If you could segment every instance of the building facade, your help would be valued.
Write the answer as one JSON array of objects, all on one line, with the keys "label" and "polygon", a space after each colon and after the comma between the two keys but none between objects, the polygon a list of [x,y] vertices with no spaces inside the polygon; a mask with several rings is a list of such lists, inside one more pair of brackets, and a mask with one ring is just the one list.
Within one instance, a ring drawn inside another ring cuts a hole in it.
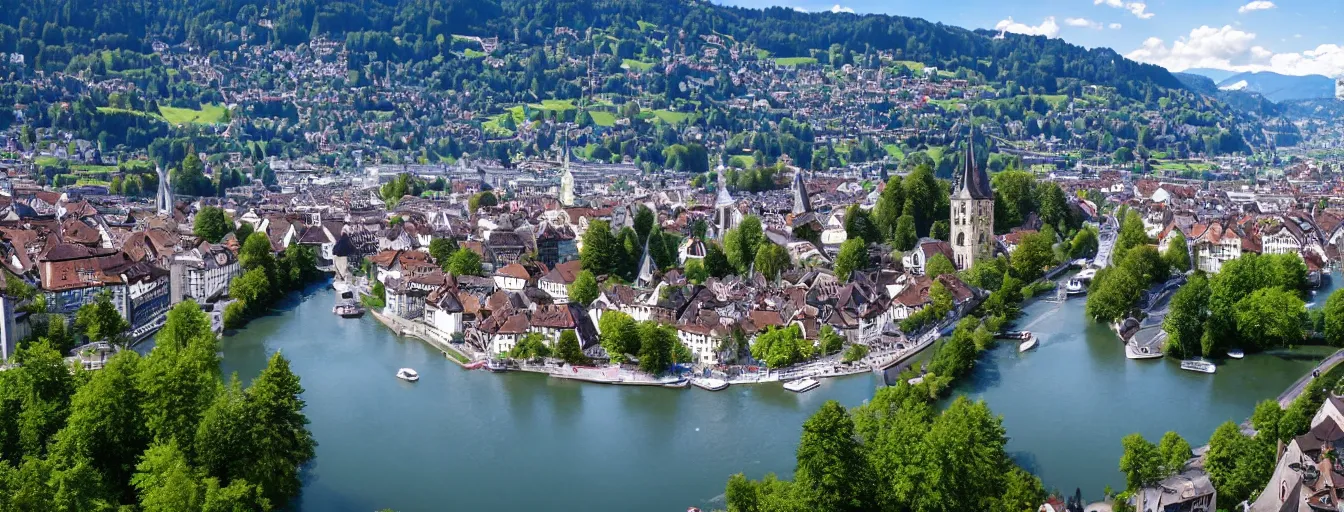
[{"label": "building facade", "polygon": [[979,168],[975,160],[972,137],[968,144],[963,169],[957,184],[952,191],[951,204],[951,235],[956,268],[963,270],[972,267],[975,262],[992,258],[996,242],[993,231],[994,221],[994,198],[989,179],[984,170]]}]

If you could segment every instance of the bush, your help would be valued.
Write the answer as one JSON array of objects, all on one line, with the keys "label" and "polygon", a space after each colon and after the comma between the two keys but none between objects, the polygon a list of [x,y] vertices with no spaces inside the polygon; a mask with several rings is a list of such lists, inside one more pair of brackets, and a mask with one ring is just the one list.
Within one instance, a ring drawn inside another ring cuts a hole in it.
[{"label": "bush", "polygon": [[243,301],[239,300],[230,303],[226,306],[223,316],[223,322],[225,327],[231,329],[235,329],[243,327],[248,322],[248,317],[246,313],[246,306]]},{"label": "bush", "polygon": [[868,350],[867,346],[859,344],[854,344],[846,351],[843,358],[843,362],[850,363],[860,360],[868,354]]}]

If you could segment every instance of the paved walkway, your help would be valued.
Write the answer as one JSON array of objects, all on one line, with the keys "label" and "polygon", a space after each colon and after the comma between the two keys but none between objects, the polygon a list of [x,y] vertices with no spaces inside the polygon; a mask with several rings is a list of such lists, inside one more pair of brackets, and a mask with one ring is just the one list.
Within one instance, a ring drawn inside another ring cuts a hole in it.
[{"label": "paved walkway", "polygon": [[1344,361],[1344,350],[1339,350],[1329,356],[1323,360],[1309,372],[1297,381],[1278,397],[1279,403],[1282,408],[1287,408],[1297,397],[1303,393],[1308,385],[1314,378],[1313,373],[1319,371],[1320,374],[1325,374]]}]

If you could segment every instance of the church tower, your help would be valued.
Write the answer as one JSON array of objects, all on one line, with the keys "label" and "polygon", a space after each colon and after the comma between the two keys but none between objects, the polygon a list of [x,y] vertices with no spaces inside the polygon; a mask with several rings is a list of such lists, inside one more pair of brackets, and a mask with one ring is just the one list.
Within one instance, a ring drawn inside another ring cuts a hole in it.
[{"label": "church tower", "polygon": [[796,216],[812,211],[812,207],[803,178],[801,169],[794,174],[792,185],[793,204],[792,213]]},{"label": "church tower", "polygon": [[994,221],[994,197],[987,174],[977,166],[973,148],[974,130],[968,140],[963,169],[951,193],[951,239],[956,268],[966,269],[972,266],[975,262],[992,258],[994,254],[995,240],[993,231]]},{"label": "church tower", "polygon": [[158,177],[158,189],[156,195],[156,210],[161,215],[170,215],[174,207],[174,199],[172,191],[171,177],[170,173],[165,171],[162,166],[156,165],[156,170]]}]

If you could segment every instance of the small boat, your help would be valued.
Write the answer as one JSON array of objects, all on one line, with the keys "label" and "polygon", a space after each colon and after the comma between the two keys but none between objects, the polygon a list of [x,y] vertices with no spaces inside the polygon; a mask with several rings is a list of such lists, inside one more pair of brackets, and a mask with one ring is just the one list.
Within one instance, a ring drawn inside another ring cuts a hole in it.
[{"label": "small boat", "polygon": [[364,315],[365,311],[362,307],[354,303],[345,303],[343,304],[339,304],[333,308],[333,312],[337,315],[343,318],[358,318]]},{"label": "small boat", "polygon": [[1025,341],[1024,341],[1019,344],[1019,352],[1025,352],[1033,349],[1038,346],[1038,337],[1032,336]]},{"label": "small boat", "polygon": [[1082,280],[1077,278],[1074,278],[1069,280],[1066,286],[1066,293],[1069,295],[1077,295],[1085,293],[1087,289]]},{"label": "small boat", "polygon": [[1159,350],[1153,349],[1147,346],[1139,346],[1134,343],[1126,343],[1125,348],[1127,359],[1150,359],[1163,357],[1163,353]]},{"label": "small boat", "polygon": [[396,374],[397,378],[410,382],[414,382],[418,381],[419,377],[417,372],[410,368],[400,368]]},{"label": "small boat", "polygon": [[1033,334],[1029,331],[1002,331],[997,334],[996,337],[1002,339],[1020,340],[1023,341],[1030,339]]},{"label": "small boat", "polygon": [[[486,361],[480,360],[482,361],[475,361],[464,365],[464,368],[470,370],[474,370],[482,368],[487,364]],[[445,352],[444,351],[445,356],[451,358],[452,356]]]},{"label": "small boat", "polygon": [[709,378],[696,378],[691,380],[691,384],[699,388],[711,391],[719,391],[729,387],[729,382],[721,379]]},{"label": "small boat", "polygon": [[496,373],[509,371],[510,369],[506,361],[502,359],[491,359],[486,364],[486,369],[492,372],[496,372]]},{"label": "small boat", "polygon": [[679,379],[679,380],[667,382],[662,384],[663,387],[670,388],[684,388],[689,387],[690,383],[690,379]]},{"label": "small boat", "polygon": [[1180,369],[1203,373],[1212,374],[1216,372],[1216,366],[1210,362],[1202,360],[1183,360],[1180,364]]},{"label": "small boat", "polygon": [[1306,309],[1311,309],[1315,307],[1316,306],[1316,302],[1309,302],[1304,305],[1305,310]]},{"label": "small boat", "polygon": [[783,387],[787,390],[798,393],[802,393],[814,389],[820,385],[820,382],[810,377],[806,377],[804,378],[784,383]]},{"label": "small boat", "polygon": [[1239,349],[1231,349],[1226,352],[1227,356],[1233,359],[1242,359],[1245,355],[1243,351]]}]

